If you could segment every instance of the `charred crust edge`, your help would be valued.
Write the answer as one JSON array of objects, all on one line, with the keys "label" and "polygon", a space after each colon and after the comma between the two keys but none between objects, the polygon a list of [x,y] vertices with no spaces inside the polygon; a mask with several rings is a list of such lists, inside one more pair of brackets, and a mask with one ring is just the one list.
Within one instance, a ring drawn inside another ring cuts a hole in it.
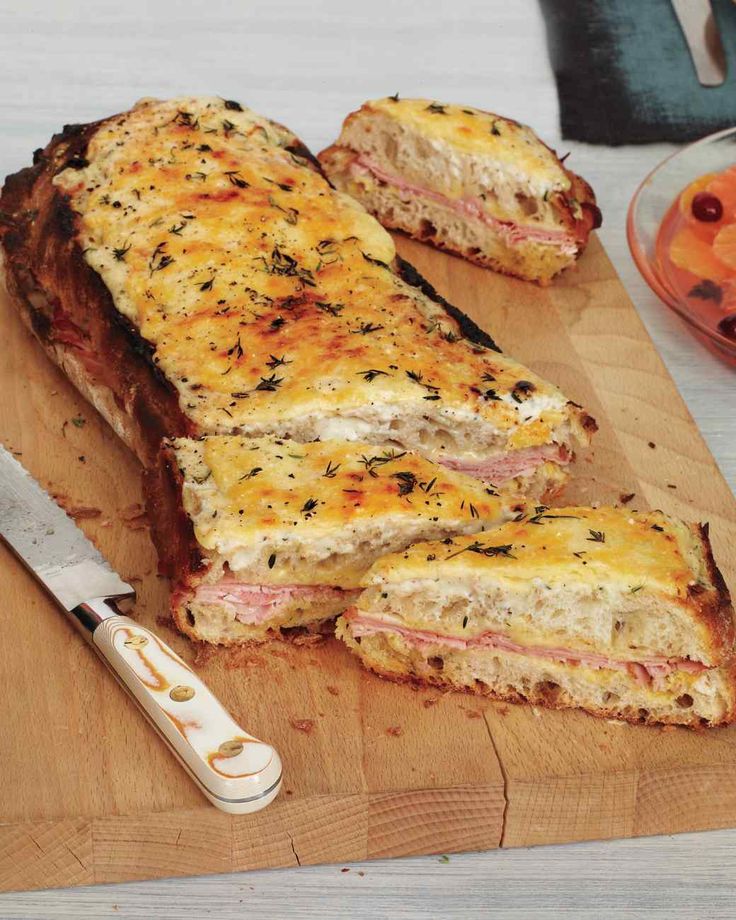
[{"label": "charred crust edge", "polygon": [[408,284],[419,289],[427,297],[442,306],[446,313],[456,321],[463,336],[473,343],[500,353],[500,349],[490,335],[483,330],[469,317],[442,297],[426,279],[407,261],[397,255],[396,260],[399,276]]}]

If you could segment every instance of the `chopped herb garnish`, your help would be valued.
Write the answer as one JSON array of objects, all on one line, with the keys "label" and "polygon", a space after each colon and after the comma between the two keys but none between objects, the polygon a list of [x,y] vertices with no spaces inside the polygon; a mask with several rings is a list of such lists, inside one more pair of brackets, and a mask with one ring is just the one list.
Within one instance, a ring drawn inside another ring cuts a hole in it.
[{"label": "chopped herb garnish", "polygon": [[446,114],[446,106],[435,102],[433,102],[424,109],[434,114]]},{"label": "chopped herb garnish", "polygon": [[213,277],[204,282],[200,284],[200,291],[207,291],[212,290],[213,285],[215,278],[214,274]]},{"label": "chopped herb garnish", "polygon": [[379,369],[369,369],[365,371],[358,372],[357,376],[362,376],[367,382],[371,382],[377,377],[381,375],[386,376],[390,376],[387,372]]},{"label": "chopped herb garnish", "polygon": [[224,100],[224,105],[227,110],[238,111],[243,111],[242,105],[236,101],[232,100]]},{"label": "chopped herb garnish", "polygon": [[366,323],[362,323],[360,327],[356,330],[352,330],[352,334],[360,334],[365,335],[382,330],[385,327],[382,325],[377,325],[370,322]]},{"label": "chopped herb garnish", "polygon": [[224,173],[228,178],[229,182],[236,187],[243,189],[250,187],[249,183],[243,179],[238,170],[232,170]]},{"label": "chopped herb garnish", "polygon": [[513,544],[484,546],[480,542],[476,541],[447,557],[448,560],[457,556],[465,552],[471,552],[488,557],[495,557],[500,556],[515,559],[511,552]]},{"label": "chopped herb garnish", "polygon": [[277,554],[273,553],[269,556],[268,561],[268,565],[269,569],[273,568],[274,565],[276,561],[276,555]]},{"label": "chopped herb garnish", "polygon": [[659,532],[664,532],[664,528],[661,526],[657,524],[653,524],[651,527],[652,530]]},{"label": "chopped herb garnish", "polygon": [[528,519],[528,523],[533,524],[540,525],[543,519],[563,519],[567,518],[574,519],[578,519],[580,516],[564,514],[551,514],[547,513],[549,507],[542,505],[535,507],[535,514]]},{"label": "chopped herb garnish", "polygon": [[262,471],[262,467],[253,467],[249,472],[240,477],[239,481],[248,480],[253,478]]},{"label": "chopped herb garnish", "polygon": [[314,304],[318,309],[331,315],[337,317],[344,308],[344,304],[335,304],[323,301],[315,301]]},{"label": "chopped herb garnish", "polygon": [[178,110],[171,123],[187,128],[194,129],[198,127],[198,119],[194,118],[193,114],[189,112]]},{"label": "chopped herb garnish", "polygon": [[340,467],[340,464],[333,465],[331,461],[329,461],[324,473],[323,474],[323,478],[334,478],[336,474]]},{"label": "chopped herb garnish", "polygon": [[264,263],[265,270],[268,274],[284,276],[290,276],[299,278],[302,283],[314,287],[315,285],[314,279],[311,271],[300,267],[295,259],[287,254],[282,252],[277,245],[273,247],[270,261],[261,255],[258,259]]},{"label": "chopped herb garnish", "polygon": [[479,518],[479,514],[475,506],[471,503],[469,503],[469,507],[471,518],[475,518],[475,519]]},{"label": "chopped herb garnish", "polygon": [[113,248],[113,255],[116,261],[124,261],[127,253],[131,248],[131,243],[123,247]]},{"label": "chopped herb garnish", "polygon": [[313,498],[309,498],[304,504],[301,510],[301,514],[308,514],[314,510],[318,506],[318,501]]},{"label": "chopped herb garnish", "polygon": [[464,630],[467,626],[469,619],[468,615],[464,615],[462,623],[462,627]]},{"label": "chopped herb garnish", "polygon": [[405,456],[406,452],[400,452],[392,450],[387,450],[382,455],[369,457],[362,456],[361,461],[370,475],[375,479],[378,475],[374,468],[399,459]]},{"label": "chopped herb garnish", "polygon": [[149,261],[149,274],[152,275],[153,273],[164,269],[174,262],[174,258],[166,254],[165,250],[167,246],[167,242],[161,242],[156,247],[153,252]]},{"label": "chopped herb garnish", "polygon": [[240,333],[238,333],[235,344],[227,351],[227,356],[235,355],[236,359],[238,359],[242,357],[244,353],[240,340]]},{"label": "chopped herb garnish", "polygon": [[496,121],[493,121],[490,130],[492,135],[496,136],[500,136],[501,132]]},{"label": "chopped herb garnish", "polygon": [[292,192],[294,188],[290,185],[276,181],[267,177],[263,177],[265,181],[276,186],[281,190],[285,192]]},{"label": "chopped herb garnish", "polygon": [[405,496],[412,493],[417,484],[416,475],[410,471],[402,471],[397,473],[392,474],[392,478],[399,480],[399,496]]},{"label": "chopped herb garnish", "polygon": [[601,531],[589,530],[590,536],[587,541],[591,542],[604,543],[605,541],[605,533]]},{"label": "chopped herb garnish", "polygon": [[396,103],[399,102],[399,93],[397,92],[393,95],[388,97],[390,100]]},{"label": "chopped herb garnish", "polygon": [[78,428],[83,428],[86,423],[85,418],[80,415],[72,418],[71,421],[74,426]]},{"label": "chopped herb garnish", "polygon": [[277,367],[287,365],[293,362],[286,359],[285,355],[279,358],[271,353],[270,360],[265,364],[268,368],[273,370]]},{"label": "chopped herb garnish", "polygon": [[299,211],[294,207],[285,208],[278,204],[271,195],[268,200],[270,205],[283,213],[284,213],[286,222],[291,225],[296,225],[298,221]]},{"label": "chopped herb garnish", "polygon": [[277,390],[283,381],[284,378],[278,378],[273,374],[268,378],[261,377],[259,384],[256,385],[255,390],[258,391],[265,391],[272,392]]},{"label": "chopped herb garnish", "polygon": [[638,592],[643,589],[644,585],[640,584],[635,586],[630,587],[630,594],[634,594]]}]

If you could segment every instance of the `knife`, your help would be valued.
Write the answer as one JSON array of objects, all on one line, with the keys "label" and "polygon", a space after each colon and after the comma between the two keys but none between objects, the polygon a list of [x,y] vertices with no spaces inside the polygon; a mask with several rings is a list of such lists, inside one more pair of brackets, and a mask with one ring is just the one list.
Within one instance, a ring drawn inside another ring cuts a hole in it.
[{"label": "knife", "polygon": [[243,731],[191,668],[155,634],[120,612],[119,603],[135,599],[135,590],[118,576],[69,516],[59,507],[6,449],[0,445],[0,536],[49,593],[126,690],[210,802],[229,814],[252,813],[265,807],[278,795],[282,777],[281,761],[274,748]]},{"label": "knife", "polygon": [[723,85],[726,75],[726,59],[720,35],[714,18],[710,0],[670,0],[687,43],[699,82],[706,87]]}]

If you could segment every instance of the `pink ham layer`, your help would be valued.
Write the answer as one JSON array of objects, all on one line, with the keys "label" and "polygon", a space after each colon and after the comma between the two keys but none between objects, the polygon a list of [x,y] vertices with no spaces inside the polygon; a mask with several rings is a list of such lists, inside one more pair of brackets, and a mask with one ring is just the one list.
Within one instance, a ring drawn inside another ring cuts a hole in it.
[{"label": "pink ham layer", "polygon": [[236,620],[247,625],[259,625],[276,616],[288,605],[295,601],[301,601],[312,604],[326,603],[343,599],[346,606],[352,602],[361,591],[347,590],[331,586],[313,586],[301,585],[267,586],[243,583],[231,578],[226,578],[214,584],[198,584],[192,600],[201,603],[225,605],[234,612]]},{"label": "pink ham layer", "polygon": [[474,648],[497,649],[533,657],[554,660],[567,665],[581,665],[595,669],[610,669],[627,672],[641,685],[649,686],[653,680],[660,679],[678,670],[693,674],[697,674],[707,669],[704,664],[685,659],[652,658],[642,662],[622,661],[591,653],[584,653],[576,650],[554,647],[525,646],[520,645],[501,635],[490,632],[468,639],[446,636],[431,631],[412,629],[358,614],[354,607],[345,613],[345,618],[350,624],[354,637],[370,636],[379,633],[398,633],[410,644],[420,649],[435,648],[439,646],[455,650],[466,650]]},{"label": "pink ham layer", "polygon": [[578,251],[578,243],[571,234],[563,230],[548,230],[535,227],[522,226],[512,221],[503,221],[489,215],[484,209],[482,199],[469,197],[461,199],[453,199],[425,187],[411,183],[382,169],[368,157],[362,154],[352,161],[350,168],[353,173],[367,173],[402,192],[406,192],[436,201],[449,209],[468,217],[478,219],[495,230],[509,245],[530,242],[557,246],[564,254],[575,256]]},{"label": "pink ham layer", "polygon": [[564,465],[570,462],[571,456],[570,451],[561,444],[547,444],[513,451],[476,462],[450,458],[439,458],[439,462],[446,467],[495,484],[500,484],[517,476],[533,474],[538,467],[546,461],[551,461]]}]

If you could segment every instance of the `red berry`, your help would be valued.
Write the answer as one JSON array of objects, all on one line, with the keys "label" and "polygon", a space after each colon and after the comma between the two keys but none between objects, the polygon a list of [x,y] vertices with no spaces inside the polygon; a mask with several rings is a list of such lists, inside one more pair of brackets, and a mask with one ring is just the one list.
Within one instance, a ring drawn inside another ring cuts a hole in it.
[{"label": "red berry", "polygon": [[723,207],[719,198],[714,195],[707,192],[700,192],[693,197],[691,204],[691,210],[694,217],[698,220],[704,222],[717,222],[723,217]]},{"label": "red berry", "polygon": [[723,318],[718,324],[718,331],[726,337],[736,341],[736,312]]}]

